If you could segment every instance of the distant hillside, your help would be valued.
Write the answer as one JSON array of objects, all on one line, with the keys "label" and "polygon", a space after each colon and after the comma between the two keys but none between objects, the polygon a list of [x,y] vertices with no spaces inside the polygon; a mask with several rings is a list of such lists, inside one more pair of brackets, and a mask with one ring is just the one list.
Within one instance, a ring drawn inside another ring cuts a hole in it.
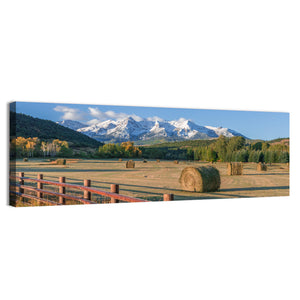
[{"label": "distant hillside", "polygon": [[223,139],[195,140],[191,140],[171,142],[165,142],[158,144],[139,146],[143,156],[146,159],[189,160],[218,161],[217,160],[225,162],[235,161],[240,162],[256,162],[279,163],[285,163],[289,162],[289,140],[288,138],[269,141],[253,140],[246,139],[242,137],[233,137],[227,138]]},{"label": "distant hillside", "polygon": [[187,153],[194,148],[199,147],[206,147],[214,143],[217,139],[211,139],[209,140],[191,140],[167,142],[165,140],[163,143],[150,145],[139,146],[143,153],[143,157],[153,159],[158,159],[156,158],[165,159],[187,159],[188,157]]},{"label": "distant hillside", "polygon": [[273,144],[282,144],[289,145],[290,139],[288,138],[279,138],[277,139],[276,139],[268,141],[268,143]]},{"label": "distant hillside", "polygon": [[217,140],[215,139],[211,139],[209,140],[191,140],[179,141],[175,141],[167,142],[169,141],[164,141],[161,143],[157,143],[146,145],[144,145],[144,147],[153,148],[181,148],[192,147],[207,146],[215,142]]},{"label": "distant hillside", "polygon": [[[174,141],[169,141],[161,139],[162,140],[155,140],[151,143],[141,143],[140,141],[136,143],[138,145],[147,148],[174,148],[199,147],[208,146],[216,142],[217,138],[211,138],[213,139],[205,140],[196,140]],[[265,142],[269,144],[282,144],[289,145],[289,138],[279,138],[274,140],[266,141],[258,139],[254,140],[249,139],[245,139],[245,144],[248,145],[252,145],[259,142]]]},{"label": "distant hillside", "polygon": [[26,138],[31,137],[37,137],[42,140],[49,140],[56,139],[68,141],[71,147],[89,147],[94,148],[98,147],[103,144],[79,132],[70,129],[55,123],[51,121],[32,117],[27,115],[13,112],[10,112],[10,116],[11,136],[21,136]]}]

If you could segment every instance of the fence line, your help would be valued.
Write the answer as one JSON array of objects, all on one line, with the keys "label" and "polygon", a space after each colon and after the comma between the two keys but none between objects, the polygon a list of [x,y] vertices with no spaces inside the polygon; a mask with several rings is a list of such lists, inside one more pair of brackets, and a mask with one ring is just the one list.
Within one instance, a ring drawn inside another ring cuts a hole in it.
[{"label": "fence line", "polygon": [[[52,205],[66,205],[66,199],[72,200],[84,204],[96,204],[98,203],[92,200],[92,194],[94,194],[106,197],[109,203],[128,202],[151,202],[151,201],[123,195],[119,194],[119,184],[111,184],[111,191],[109,192],[99,189],[91,187],[91,180],[88,179],[84,180],[84,186],[66,183],[66,177],[59,177],[59,182],[46,180],[43,179],[43,174],[38,174],[36,179],[28,177],[25,177],[24,172],[19,172],[18,176],[11,175],[9,178],[16,181],[10,185],[9,192],[14,195],[20,197],[20,199],[27,198],[37,201],[37,206],[41,203]],[[66,188],[79,190],[83,191],[83,197],[74,196],[66,193]],[[44,184],[59,187],[59,192],[49,191],[44,188]],[[173,194],[163,194],[163,201],[170,201],[174,199]],[[37,187],[25,185],[26,180],[28,182],[33,182],[37,183]],[[44,198],[45,195],[54,196],[57,201],[58,202]],[[35,193],[34,195],[23,192],[28,191]]]}]

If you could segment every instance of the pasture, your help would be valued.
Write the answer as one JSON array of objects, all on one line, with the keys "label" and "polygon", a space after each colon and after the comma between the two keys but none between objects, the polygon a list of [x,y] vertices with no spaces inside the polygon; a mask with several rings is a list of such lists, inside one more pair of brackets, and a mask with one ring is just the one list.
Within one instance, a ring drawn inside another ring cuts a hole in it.
[{"label": "pasture", "polygon": [[172,161],[164,161],[148,160],[146,163],[141,160],[135,160],[135,168],[125,169],[126,159],[120,161],[116,159],[73,160],[67,160],[67,165],[56,165],[41,159],[29,159],[28,163],[21,160],[16,160],[16,165],[11,164],[12,172],[24,172],[26,177],[36,178],[38,173],[42,173],[45,180],[56,181],[62,176],[66,177],[66,182],[73,184],[83,184],[83,179],[90,179],[92,188],[93,187],[109,191],[111,184],[120,184],[120,194],[154,201],[158,201],[162,200],[163,194],[170,193],[174,194],[174,200],[209,199],[282,196],[289,196],[289,169],[287,164],[273,164],[265,171],[260,172],[256,170],[257,163],[245,163],[243,169],[243,175],[239,176],[233,176],[227,175],[227,163],[216,163],[212,165],[219,170],[221,177],[221,183],[220,190],[216,192],[202,193],[183,191],[180,185],[179,180],[181,172],[185,167],[190,166],[194,167],[208,165],[208,162],[181,161],[177,164]]}]

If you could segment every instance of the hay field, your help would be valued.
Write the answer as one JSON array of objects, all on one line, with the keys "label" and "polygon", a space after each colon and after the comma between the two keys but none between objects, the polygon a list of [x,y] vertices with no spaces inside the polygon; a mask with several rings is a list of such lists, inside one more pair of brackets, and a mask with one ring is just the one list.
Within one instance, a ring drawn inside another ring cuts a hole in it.
[{"label": "hay field", "polygon": [[227,163],[220,163],[212,164],[220,171],[221,179],[221,186],[219,192],[201,193],[182,191],[179,181],[181,171],[188,166],[201,166],[210,164],[203,162],[194,162],[180,161],[178,165],[171,161],[164,161],[148,160],[146,164],[141,160],[135,160],[135,169],[125,169],[126,159],[122,161],[114,160],[73,160],[67,161],[67,165],[54,165],[46,162],[40,159],[32,159],[27,162],[21,160],[17,160],[16,165],[16,172],[24,172],[26,177],[36,178],[38,173],[42,173],[46,180],[58,181],[58,177],[65,176],[67,183],[78,184],[83,184],[83,179],[89,179],[93,182],[91,186],[110,191],[110,184],[120,184],[120,194],[156,201],[161,201],[164,193],[174,193],[174,200],[203,199],[236,198],[253,197],[289,196],[289,170],[287,164],[271,164],[266,172],[257,172],[255,163],[244,163],[243,176],[231,176],[227,175]]}]

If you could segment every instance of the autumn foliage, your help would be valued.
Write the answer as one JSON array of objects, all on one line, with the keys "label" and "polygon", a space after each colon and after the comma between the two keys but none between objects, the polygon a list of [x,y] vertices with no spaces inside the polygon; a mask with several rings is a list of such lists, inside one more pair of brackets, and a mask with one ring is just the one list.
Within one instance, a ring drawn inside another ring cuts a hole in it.
[{"label": "autumn foliage", "polygon": [[72,156],[72,151],[69,147],[68,142],[59,140],[60,139],[55,139],[51,141],[40,141],[40,139],[36,137],[30,138],[18,137],[11,140],[10,147],[10,157],[20,157],[18,158],[26,157],[46,157],[67,156]]},{"label": "autumn foliage", "polygon": [[109,143],[99,147],[98,153],[98,157],[103,158],[129,158],[140,157],[142,156],[142,152],[138,147],[134,146],[134,143],[130,141],[126,142],[124,142],[120,144],[115,144]]}]

